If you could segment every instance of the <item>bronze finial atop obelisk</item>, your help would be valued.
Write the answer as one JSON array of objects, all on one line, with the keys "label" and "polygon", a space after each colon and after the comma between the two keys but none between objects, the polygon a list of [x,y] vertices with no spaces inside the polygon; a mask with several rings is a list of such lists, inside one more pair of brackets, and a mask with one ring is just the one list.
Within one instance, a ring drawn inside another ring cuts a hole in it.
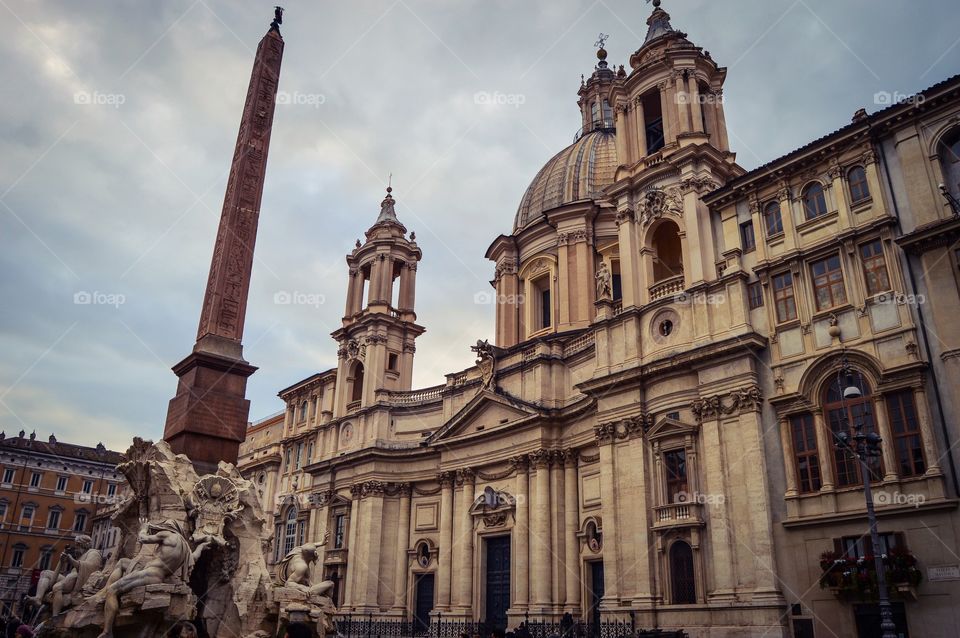
[{"label": "bronze finial atop obelisk", "polygon": [[193,352],[173,368],[179,379],[177,394],[169,404],[164,436],[175,452],[187,454],[199,469],[213,469],[220,460],[237,463],[239,444],[244,441],[250,402],[245,398],[246,380],[256,369],[243,359],[242,338],[262,193],[284,44],[279,29],[283,10],[277,6],[271,27],[259,43],[249,84],[228,181],[195,344]]}]

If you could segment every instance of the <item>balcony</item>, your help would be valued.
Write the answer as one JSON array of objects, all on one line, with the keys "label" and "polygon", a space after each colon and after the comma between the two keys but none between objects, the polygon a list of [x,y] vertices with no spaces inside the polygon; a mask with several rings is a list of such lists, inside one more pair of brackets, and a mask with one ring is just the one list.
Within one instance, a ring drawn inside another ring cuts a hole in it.
[{"label": "balcony", "polygon": [[654,301],[684,291],[684,277],[682,274],[660,281],[649,288],[650,301]]},{"label": "balcony", "polygon": [[361,404],[361,400],[358,400],[347,403],[346,407],[347,413],[351,413],[355,412],[359,409]]},{"label": "balcony", "polygon": [[702,515],[702,505],[695,502],[684,502],[658,506],[654,507],[654,529],[704,526]]}]

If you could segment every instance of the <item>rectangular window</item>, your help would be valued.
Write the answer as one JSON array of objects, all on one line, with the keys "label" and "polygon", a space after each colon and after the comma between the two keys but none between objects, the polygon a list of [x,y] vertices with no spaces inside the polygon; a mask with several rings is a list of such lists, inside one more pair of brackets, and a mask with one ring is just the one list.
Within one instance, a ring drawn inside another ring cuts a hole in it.
[{"label": "rectangular window", "polygon": [[797,313],[793,287],[792,276],[791,272],[786,272],[773,277],[773,283],[775,304],[777,321],[781,323],[797,319]]},{"label": "rectangular window", "polygon": [[86,524],[87,514],[79,511],[76,515],[75,522],[73,527],[73,531],[79,532],[83,532]]},{"label": "rectangular window", "polygon": [[47,528],[55,530],[59,529],[61,514],[60,510],[51,510],[48,517]]},{"label": "rectangular window", "polygon": [[783,233],[783,227],[781,211],[779,202],[775,201],[771,201],[766,204],[764,208],[763,213],[766,229],[767,237],[773,237]]},{"label": "rectangular window", "polygon": [[288,447],[285,452],[285,470],[288,471],[290,470],[291,460],[292,448]]},{"label": "rectangular window", "polygon": [[886,402],[893,439],[893,444],[896,455],[898,472],[901,477],[921,476],[926,470],[921,434],[914,402],[914,395],[912,391],[907,390],[886,395]]},{"label": "rectangular window", "polygon": [[747,288],[748,296],[748,305],[751,310],[762,307],[764,304],[764,300],[762,286],[761,282],[754,282],[749,284]]},{"label": "rectangular window", "polygon": [[7,503],[0,503],[0,528],[2,528],[5,523],[7,508]]},{"label": "rectangular window", "polygon": [[622,281],[621,274],[615,271],[612,275],[612,297],[614,301],[618,301],[622,299]]},{"label": "rectangular window", "polygon": [[307,461],[309,462],[312,460],[314,448],[314,443],[312,440],[308,443],[307,452]]},{"label": "rectangular window", "polygon": [[116,495],[116,491],[117,485],[113,483],[108,484],[107,493],[108,497],[112,497]]},{"label": "rectangular window", "polygon": [[818,310],[829,309],[843,304],[847,301],[839,255],[832,256],[812,263],[811,268],[813,279],[814,293]]},{"label": "rectangular window", "polygon": [[296,448],[296,458],[295,469],[299,470],[301,466],[302,455],[303,447],[302,442],[298,442]]},{"label": "rectangular window", "polygon": [[84,480],[82,490],[83,494],[91,494],[93,487],[93,480]]},{"label": "rectangular window", "polygon": [[3,479],[3,483],[13,483],[15,476],[15,469],[9,468],[4,470]]},{"label": "rectangular window", "polygon": [[59,476],[57,480],[56,491],[66,491],[68,483],[68,476]]},{"label": "rectangular window", "polygon": [[341,549],[344,547],[345,537],[345,526],[346,514],[337,514],[335,518],[334,549]]},{"label": "rectangular window", "polygon": [[881,241],[877,240],[861,245],[860,250],[865,281],[868,295],[875,295],[890,290],[890,283]]},{"label": "rectangular window", "polygon": [[753,222],[750,221],[740,224],[740,234],[742,251],[746,253],[754,251],[756,246]]},{"label": "rectangular window", "polygon": [[[871,539],[869,533],[862,536],[848,536],[834,541],[836,550],[848,558],[862,559],[873,555],[871,544]],[[880,532],[878,538],[881,553],[888,554],[893,549],[903,545],[900,541],[897,533],[893,532]]]},{"label": "rectangular window", "polygon": [[305,521],[298,521],[297,534],[297,545],[301,547],[304,543],[305,535]]},{"label": "rectangular window", "polygon": [[20,567],[23,565],[24,553],[24,549],[20,548],[15,548],[12,555],[11,563],[11,567]]},{"label": "rectangular window", "polygon": [[35,488],[39,488],[42,478],[42,473],[36,472],[32,472],[30,482],[30,487]]},{"label": "rectangular window", "polygon": [[38,568],[42,571],[50,569],[50,566],[52,558],[52,551],[48,550],[44,550],[41,555]]},{"label": "rectangular window", "polygon": [[389,353],[388,358],[388,370],[396,372],[398,369],[398,355],[395,353]]},{"label": "rectangular window", "polygon": [[791,417],[791,437],[796,468],[798,490],[802,493],[817,492],[821,487],[821,481],[818,452],[813,417],[809,414]]},{"label": "rectangular window", "polygon": [[688,490],[685,451],[681,449],[665,452],[663,456],[665,465],[667,497],[669,503],[687,502],[690,496]]},{"label": "rectangular window", "polygon": [[23,506],[20,524],[20,531],[28,531],[33,522],[34,510],[33,506]]},{"label": "rectangular window", "polygon": [[536,316],[534,319],[535,330],[549,328],[552,324],[552,309],[550,283],[550,277],[546,276],[538,279],[532,283],[536,302]]}]

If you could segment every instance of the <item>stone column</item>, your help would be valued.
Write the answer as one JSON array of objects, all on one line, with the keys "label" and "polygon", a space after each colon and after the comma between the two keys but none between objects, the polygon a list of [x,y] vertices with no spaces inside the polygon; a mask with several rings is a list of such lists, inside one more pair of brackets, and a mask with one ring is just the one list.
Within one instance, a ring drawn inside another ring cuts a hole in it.
[{"label": "stone column", "polygon": [[835,446],[831,443],[832,436],[824,421],[822,410],[817,409],[813,411],[814,425],[816,435],[820,465],[821,477],[821,491],[832,491],[835,485],[835,481],[833,469],[833,457],[835,450]]},{"label": "stone column", "polygon": [[[796,227],[791,194],[788,186],[784,182],[778,190],[777,197],[779,202],[784,234],[784,251],[795,249],[797,240],[796,233]],[[796,288],[799,282],[793,282]]]},{"label": "stone column", "polygon": [[512,574],[516,574],[515,596],[513,607],[520,612],[527,608],[529,599],[529,574],[530,570],[529,551],[529,493],[528,460],[524,455],[512,459],[517,471],[516,489],[516,517],[513,537],[513,546],[514,552]]},{"label": "stone column", "polygon": [[359,524],[360,485],[355,485],[350,488],[352,497],[348,534],[349,538],[348,543],[348,562],[345,577],[345,584],[344,607],[351,608],[354,606],[354,593],[356,589],[354,581],[356,580],[358,558],[354,556],[359,553],[357,550],[357,531]]},{"label": "stone column", "polygon": [[457,471],[457,481],[462,482],[461,503],[456,512],[459,519],[459,541],[457,545],[459,552],[459,560],[457,560],[459,605],[465,614],[469,616],[473,601],[473,579],[474,537],[473,518],[470,512],[475,492],[475,478],[474,471],[468,467]]},{"label": "stone column", "polygon": [[452,532],[453,510],[453,475],[449,472],[441,472],[438,476],[441,487],[439,553],[437,574],[438,580],[437,611],[449,611],[451,603],[452,553],[453,536]]},{"label": "stone column", "polygon": [[[936,440],[932,425],[925,389],[921,386],[914,389],[914,406],[919,424],[927,467],[925,475],[930,476],[940,476],[942,472],[937,451]],[[890,447],[893,441],[889,441],[884,447]]]},{"label": "stone column", "polygon": [[381,567],[381,557],[384,538],[382,525],[383,513],[384,485],[377,481],[370,481],[365,486],[365,493],[362,497],[361,512],[364,519],[364,524],[359,536],[363,540],[360,544],[362,554],[361,558],[364,572],[362,579],[363,587],[362,598],[357,602],[362,606],[362,610],[371,613],[379,612],[379,591]]},{"label": "stone column", "polygon": [[716,124],[718,137],[718,147],[722,150],[729,151],[729,142],[725,122],[725,116],[723,106],[723,92],[721,87],[714,92],[716,100],[715,107]]},{"label": "stone column", "polygon": [[700,102],[700,97],[698,83],[692,70],[687,77],[689,103],[691,112],[692,126],[693,131],[704,133],[703,120],[703,115],[702,106]]},{"label": "stone column", "polygon": [[604,545],[604,606],[617,606],[620,593],[619,558],[620,550],[617,536],[618,520],[617,512],[618,498],[616,486],[616,472],[613,439],[612,424],[603,424],[597,427],[597,439],[600,455],[600,484]]},{"label": "stone column", "polygon": [[893,448],[893,438],[887,411],[885,398],[881,393],[873,403],[873,411],[875,415],[875,425],[877,433],[881,436],[882,440],[881,451],[884,468],[883,482],[898,480],[897,469],[897,463]]},{"label": "stone column", "polygon": [[286,409],[284,418],[283,435],[285,437],[289,435],[292,429],[293,416],[293,412],[294,408],[288,405]]},{"label": "stone column", "polygon": [[549,453],[545,450],[538,450],[530,455],[531,463],[536,469],[534,481],[535,489],[532,503],[531,524],[531,567],[530,574],[533,591],[533,602],[537,607],[538,612],[548,611],[551,600],[551,564],[549,481]]},{"label": "stone column", "polygon": [[828,169],[828,176],[830,180],[825,190],[830,191],[835,206],[838,212],[838,230],[843,231],[850,228],[853,224],[852,216],[848,202],[844,185],[843,172],[837,161],[833,160]]},{"label": "stone column", "polygon": [[551,531],[549,539],[551,559],[551,604],[556,605],[562,605],[566,598],[565,590],[566,580],[564,576],[565,553],[563,508],[565,501],[562,483],[563,478],[562,451],[554,449],[551,453],[551,459],[549,471],[550,506],[549,510]]},{"label": "stone column", "polygon": [[407,601],[407,582],[409,533],[412,486],[408,483],[402,483],[399,487],[399,519],[397,536],[394,593],[395,595],[393,609],[405,613]]},{"label": "stone column", "polygon": [[785,459],[785,470],[786,488],[785,497],[794,497],[798,495],[797,481],[795,463],[795,456],[793,452],[792,439],[792,427],[790,421],[786,416],[779,419],[781,445],[784,459]]},{"label": "stone column", "polygon": [[635,136],[637,151],[637,160],[644,158],[647,154],[647,144],[645,126],[645,115],[642,100],[638,97],[634,106]]},{"label": "stone column", "polygon": [[571,449],[566,449],[563,456],[564,468],[564,498],[565,502],[564,513],[564,552],[565,562],[564,567],[566,584],[565,589],[566,596],[564,610],[575,616],[579,616],[580,598],[580,572],[579,547],[577,536],[579,529],[578,494],[577,450]]},{"label": "stone column", "polygon": [[673,70],[673,76],[675,87],[675,102],[671,107],[679,115],[679,124],[678,133],[686,133],[690,132],[690,97],[686,90],[683,74],[682,70]]},{"label": "stone column", "polygon": [[349,277],[344,314],[349,317],[357,312],[355,307],[357,302],[356,281],[357,279],[362,277],[358,268],[349,268]]},{"label": "stone column", "polygon": [[662,123],[664,131],[664,141],[666,145],[675,142],[680,131],[678,104],[676,98],[676,91],[675,84],[667,80],[665,80],[657,85],[660,94],[661,104]]}]

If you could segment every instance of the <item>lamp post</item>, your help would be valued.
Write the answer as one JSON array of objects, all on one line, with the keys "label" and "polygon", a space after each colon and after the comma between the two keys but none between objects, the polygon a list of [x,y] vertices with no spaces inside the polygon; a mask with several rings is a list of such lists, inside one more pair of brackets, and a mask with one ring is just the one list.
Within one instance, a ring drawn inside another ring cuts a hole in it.
[{"label": "lamp post", "polygon": [[[867,459],[879,457],[881,453],[880,446],[882,439],[876,432],[864,432],[863,417],[855,419],[852,436],[846,427],[840,432],[834,434],[837,448],[847,452],[857,460],[863,480],[865,502],[877,582],[881,622],[880,626],[882,638],[897,638],[888,592],[874,506],[871,487],[871,473]],[[847,425],[848,411],[846,405],[848,401],[860,399],[863,395],[862,389],[854,382],[853,371],[845,357],[838,373],[838,385],[842,390],[842,424]]]}]

